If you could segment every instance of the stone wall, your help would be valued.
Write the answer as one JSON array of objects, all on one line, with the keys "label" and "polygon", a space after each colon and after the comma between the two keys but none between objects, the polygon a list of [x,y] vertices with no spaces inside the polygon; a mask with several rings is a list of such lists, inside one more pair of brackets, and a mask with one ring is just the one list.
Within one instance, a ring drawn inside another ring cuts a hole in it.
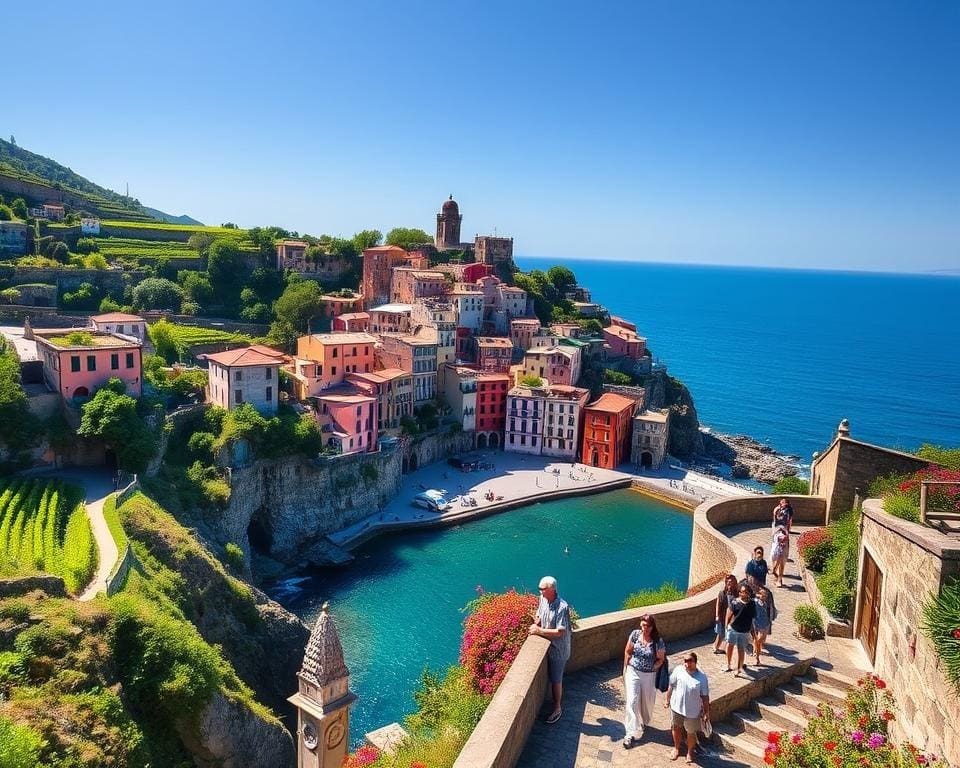
[{"label": "stone wall", "polygon": [[403,453],[407,465],[419,467],[473,450],[475,432],[470,431],[452,433],[448,432],[438,433],[412,439],[404,446]]},{"label": "stone wall", "polygon": [[827,499],[827,516],[832,520],[853,508],[858,491],[861,498],[865,497],[872,480],[894,473],[911,473],[928,466],[930,462],[913,455],[855,440],[842,431],[826,451],[814,461],[811,470],[811,494]]},{"label": "stone wall", "polygon": [[[936,593],[948,578],[960,575],[960,541],[925,526],[898,519],[884,512],[879,500],[871,499],[864,502],[860,562],[860,581],[863,575],[864,551],[868,552],[882,574],[875,672],[889,684],[896,698],[898,710],[896,720],[891,723],[891,735],[897,740],[909,740],[923,750],[944,756],[950,765],[960,765],[960,736],[955,725],[960,721],[960,698],[945,677],[945,672],[931,643],[919,630],[923,604]],[[859,627],[861,584],[857,585],[857,615],[853,626]]]},{"label": "stone wall", "polygon": [[[453,768],[513,768],[520,756],[546,693],[546,654],[549,643],[541,638],[532,637],[527,640],[457,759]],[[715,589],[708,589],[695,596],[660,605],[614,612],[581,619],[572,634],[572,648],[567,670],[571,672],[622,657],[624,642],[630,630],[636,627],[642,614],[651,611],[656,613],[659,628],[667,639],[684,637],[710,627],[714,620]],[[744,496],[702,504],[694,512],[693,544],[691,553],[690,584],[696,584],[724,570],[742,574],[751,555],[748,551],[725,536],[716,528],[741,523],[765,522],[770,519],[774,501],[773,497]],[[822,522],[826,513],[823,499],[795,496],[790,498],[797,522]],[[744,703],[743,697],[712,702],[713,719],[718,722]],[[763,684],[773,687],[804,669],[810,660],[799,660],[796,666],[785,671],[782,679],[768,680]]]}]

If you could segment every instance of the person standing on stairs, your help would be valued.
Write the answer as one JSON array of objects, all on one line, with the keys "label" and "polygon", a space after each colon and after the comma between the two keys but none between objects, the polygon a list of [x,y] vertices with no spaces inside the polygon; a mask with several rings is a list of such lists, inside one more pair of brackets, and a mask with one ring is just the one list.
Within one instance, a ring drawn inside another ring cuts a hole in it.
[{"label": "person standing on stairs", "polygon": [[625,709],[624,724],[626,733],[623,743],[624,748],[629,748],[643,737],[646,727],[651,723],[656,693],[656,683],[657,671],[661,665],[665,663],[666,651],[665,643],[661,637],[654,617],[649,613],[643,615],[640,620],[640,628],[632,631],[627,640],[624,651],[624,665]]},{"label": "person standing on stairs", "polygon": [[744,584],[739,587],[739,597],[730,601],[726,619],[726,636],[727,648],[726,652],[727,666],[725,671],[731,671],[732,654],[735,647],[738,657],[735,677],[741,677],[743,672],[745,652],[748,643],[751,639],[750,634],[756,613],[756,605],[753,599],[753,593],[748,585]]},{"label": "person standing on stairs", "polygon": [[697,666],[697,653],[689,652],[684,657],[682,666],[678,665],[671,673],[670,682],[664,707],[672,710],[672,733],[674,748],[671,758],[674,762],[679,758],[683,744],[683,736],[686,731],[687,756],[686,763],[693,764],[698,732],[702,728],[701,721],[710,719],[709,685],[707,677]]}]

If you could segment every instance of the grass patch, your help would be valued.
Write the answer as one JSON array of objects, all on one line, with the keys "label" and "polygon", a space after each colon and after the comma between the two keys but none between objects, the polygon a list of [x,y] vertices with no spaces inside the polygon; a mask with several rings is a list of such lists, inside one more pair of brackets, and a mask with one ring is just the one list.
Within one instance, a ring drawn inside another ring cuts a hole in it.
[{"label": "grass patch", "polygon": [[686,593],[671,582],[667,582],[656,588],[643,589],[628,595],[623,604],[624,609],[637,608],[680,600],[686,597]]},{"label": "grass patch", "polygon": [[103,514],[106,521],[107,525],[121,555],[128,543],[128,538],[123,528],[117,508],[117,494],[111,494],[105,501],[103,507]]}]

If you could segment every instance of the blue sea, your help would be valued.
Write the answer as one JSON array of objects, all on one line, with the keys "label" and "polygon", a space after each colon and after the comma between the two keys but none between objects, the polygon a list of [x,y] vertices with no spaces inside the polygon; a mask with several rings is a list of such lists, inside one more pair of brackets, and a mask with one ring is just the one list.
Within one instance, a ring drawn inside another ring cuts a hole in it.
[{"label": "blue sea", "polygon": [[827,447],[841,418],[849,418],[852,437],[890,447],[914,449],[924,442],[960,447],[960,277],[678,265],[629,262],[519,258],[522,270],[545,269],[556,263],[566,265],[610,312],[634,321],[658,360],[666,363],[671,374],[686,383],[693,395],[701,423],[719,432],[748,434],[784,453],[798,455],[807,466],[812,453]]}]

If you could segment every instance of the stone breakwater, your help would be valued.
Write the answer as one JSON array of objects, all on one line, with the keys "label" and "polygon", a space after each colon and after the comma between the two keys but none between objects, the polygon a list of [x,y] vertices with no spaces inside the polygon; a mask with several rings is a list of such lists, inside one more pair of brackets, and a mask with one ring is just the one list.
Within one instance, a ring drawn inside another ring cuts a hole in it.
[{"label": "stone breakwater", "polygon": [[774,484],[785,477],[798,475],[799,470],[798,457],[780,455],[773,448],[745,435],[727,435],[718,433],[702,432],[704,458],[719,461],[730,466],[734,478],[751,478],[769,484]]}]

